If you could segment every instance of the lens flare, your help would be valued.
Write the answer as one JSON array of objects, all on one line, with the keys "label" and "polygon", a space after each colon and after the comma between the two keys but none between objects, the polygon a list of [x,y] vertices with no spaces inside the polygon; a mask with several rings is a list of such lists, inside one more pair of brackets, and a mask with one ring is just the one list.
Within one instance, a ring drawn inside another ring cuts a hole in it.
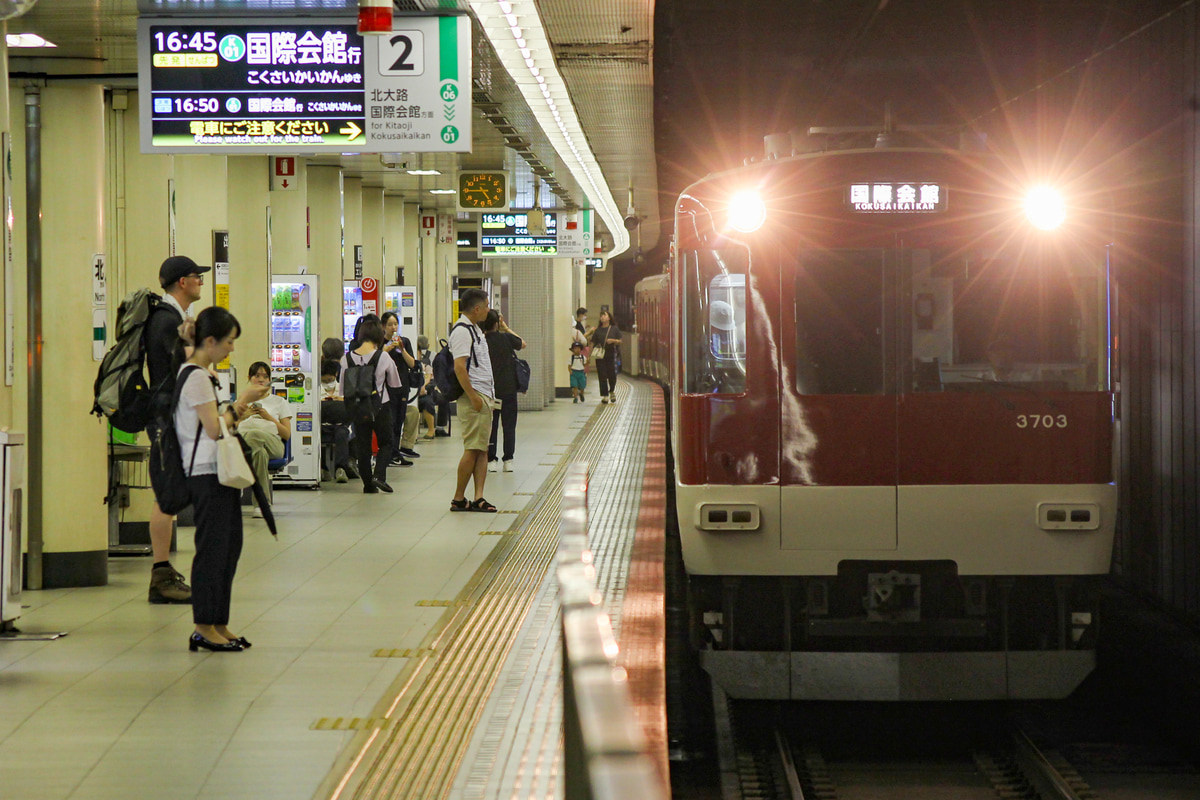
[{"label": "lens flare", "polygon": [[1028,194],[1025,204],[1026,217],[1033,226],[1041,230],[1047,231],[1056,229],[1064,222],[1066,215],[1065,203],[1061,194],[1055,190],[1048,187],[1036,187]]},{"label": "lens flare", "polygon": [[744,191],[736,194],[731,198],[729,206],[729,225],[740,232],[749,233],[756,231],[764,224],[766,215],[765,205],[758,193],[751,191]]}]

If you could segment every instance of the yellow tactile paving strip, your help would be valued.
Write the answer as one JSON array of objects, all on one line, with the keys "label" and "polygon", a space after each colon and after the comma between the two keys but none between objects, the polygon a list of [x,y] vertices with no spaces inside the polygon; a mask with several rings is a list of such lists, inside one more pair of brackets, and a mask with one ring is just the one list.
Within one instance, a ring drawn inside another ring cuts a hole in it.
[{"label": "yellow tactile paving strip", "polygon": [[361,728],[315,797],[331,800],[396,800],[403,798],[438,800],[445,797],[470,743],[471,736],[515,638],[557,551],[561,485],[570,461],[588,461],[600,455],[617,417],[603,414],[604,406],[598,406],[571,452],[563,455],[528,508],[520,513],[511,530],[520,534],[501,537],[494,554],[457,599],[373,712],[374,726]]}]

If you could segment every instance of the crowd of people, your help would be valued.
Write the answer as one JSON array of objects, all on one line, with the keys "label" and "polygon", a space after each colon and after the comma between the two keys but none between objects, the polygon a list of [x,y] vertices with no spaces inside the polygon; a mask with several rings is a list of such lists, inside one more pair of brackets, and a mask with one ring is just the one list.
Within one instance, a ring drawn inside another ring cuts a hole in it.
[{"label": "crowd of people", "polygon": [[[434,355],[426,336],[417,336],[415,345],[400,333],[399,318],[392,312],[362,315],[348,344],[332,337],[322,343],[320,369],[322,480],[342,483],[361,479],[364,494],[393,493],[388,468],[411,468],[420,457],[416,442],[450,435],[452,401],[464,446],[449,511],[495,513],[498,508],[483,497],[488,472],[512,472],[516,449],[520,361],[517,353],[528,345],[489,304],[487,292],[469,288],[458,298],[461,315],[449,332],[448,346],[460,395],[452,399],[434,378]],[[165,297],[146,322],[144,337],[150,386],[175,385],[167,408],[158,408],[159,419],[171,419],[196,527],[191,586],[168,561],[174,517],[154,505],[150,526],[154,559],[149,594],[151,603],[191,603],[195,628],[188,641],[190,651],[237,652],[251,647],[249,640],[229,630],[231,588],[243,544],[242,495],[222,474],[228,451],[219,449],[223,438],[235,434],[256,483],[254,514],[272,525],[270,461],[282,457],[292,434],[292,413],[287,399],[272,392],[271,365],[256,360],[247,371],[247,387],[230,403],[220,402],[215,366],[232,354],[241,329],[236,317],[223,307],[208,307],[194,318],[189,313],[210,270],[181,255],[164,260],[159,275]],[[587,309],[579,308],[572,332],[570,375],[574,403],[586,400],[586,366],[595,361],[602,403],[616,403],[615,380],[621,334],[606,309],[595,327],[587,327]]]}]

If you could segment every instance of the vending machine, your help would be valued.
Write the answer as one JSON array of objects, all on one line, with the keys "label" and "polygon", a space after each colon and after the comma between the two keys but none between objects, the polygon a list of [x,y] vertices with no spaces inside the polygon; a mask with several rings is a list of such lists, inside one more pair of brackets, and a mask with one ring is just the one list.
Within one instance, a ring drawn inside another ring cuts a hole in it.
[{"label": "vending machine", "polygon": [[359,317],[363,315],[363,300],[362,291],[357,281],[345,281],[343,291],[343,340],[346,345],[353,339],[355,325]]},{"label": "vending machine", "polygon": [[287,399],[292,414],[291,461],[283,470],[275,474],[272,482],[276,485],[319,486],[321,450],[320,433],[320,366],[319,345],[315,340],[318,330],[318,277],[314,275],[273,275],[271,287],[270,331],[270,362],[272,370],[272,392]]},{"label": "vending machine", "polygon": [[416,336],[420,334],[419,309],[417,302],[417,287],[406,285],[393,285],[386,287],[384,295],[384,311],[391,311],[397,314],[400,326],[399,335],[409,338],[411,344],[415,347],[416,343]]}]

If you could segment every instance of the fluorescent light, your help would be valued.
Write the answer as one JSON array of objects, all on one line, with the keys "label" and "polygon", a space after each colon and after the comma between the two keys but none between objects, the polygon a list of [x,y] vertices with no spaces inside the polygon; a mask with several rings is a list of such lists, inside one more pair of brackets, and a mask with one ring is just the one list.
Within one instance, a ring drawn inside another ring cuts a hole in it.
[{"label": "fluorescent light", "polygon": [[442,175],[441,171],[434,169],[410,169],[406,170],[407,174],[417,176],[431,176]]},{"label": "fluorescent light", "polygon": [[11,48],[24,48],[57,47],[57,45],[36,34],[30,33],[23,33],[19,34],[6,34],[6,40],[7,46]]},{"label": "fluorescent light", "polygon": [[456,194],[457,190],[453,189],[432,189],[427,191],[431,194],[445,195],[450,194]]}]

